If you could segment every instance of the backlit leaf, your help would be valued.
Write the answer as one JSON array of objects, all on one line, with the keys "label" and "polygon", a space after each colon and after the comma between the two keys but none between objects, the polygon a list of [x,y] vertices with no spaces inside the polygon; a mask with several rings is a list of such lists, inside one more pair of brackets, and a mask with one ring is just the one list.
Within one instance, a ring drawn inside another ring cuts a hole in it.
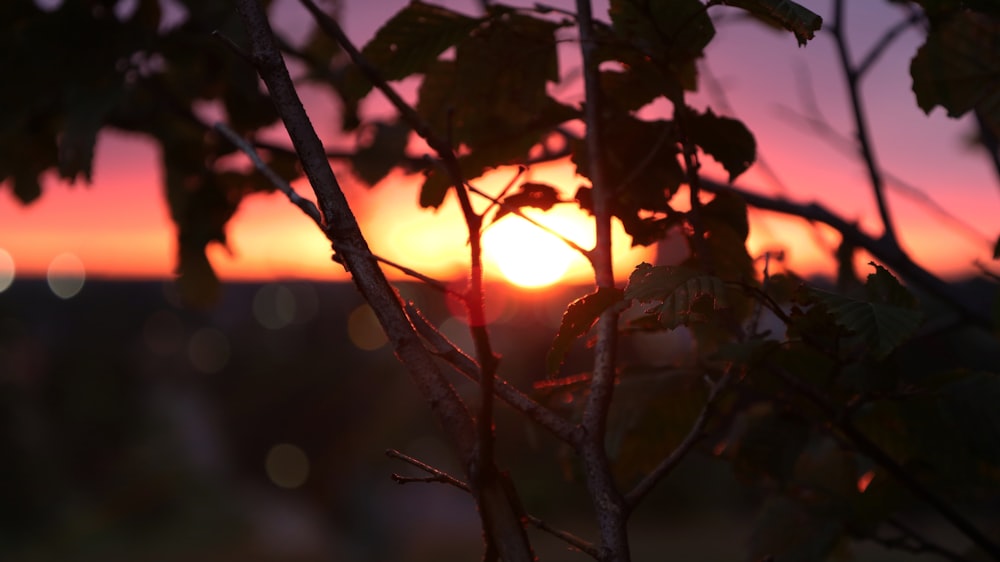
[{"label": "backlit leaf", "polygon": [[701,56],[703,50],[714,36],[715,30],[705,5],[698,0],[611,0],[609,13],[616,33],[653,58],[676,64]]},{"label": "backlit leaf", "polygon": [[[378,30],[372,40],[363,47],[362,53],[386,80],[399,80],[416,73],[421,73],[445,51],[467,37],[481,21],[439,6],[416,0],[409,3]],[[370,83],[364,81],[359,83],[360,90],[351,93],[360,98],[372,88]]]},{"label": "backlit leaf", "polygon": [[892,275],[882,268],[876,266],[876,273],[869,276],[866,286],[871,300],[860,300],[814,288],[809,290],[812,297],[822,304],[838,325],[860,336],[866,343],[872,354],[877,358],[884,358],[913,333],[919,325],[921,318],[921,312],[913,308],[915,302],[898,283]]},{"label": "backlit leaf", "polygon": [[711,156],[723,166],[729,174],[729,181],[733,182],[737,177],[749,168],[756,158],[756,143],[752,134],[741,121],[729,118],[717,116],[708,108],[704,113],[694,113],[692,120],[691,138],[703,151]]},{"label": "backlit leaf", "polygon": [[793,1],[787,0],[721,0],[723,4],[744,9],[770,23],[777,24],[789,31],[793,32],[800,46],[805,45],[821,27],[822,19],[819,15]]},{"label": "backlit leaf", "polygon": [[493,219],[493,223],[511,212],[508,207],[522,208],[527,207],[540,209],[544,211],[551,209],[554,205],[562,201],[557,190],[552,186],[547,184],[534,182],[523,182],[518,191],[503,198],[503,205]]},{"label": "backlit leaf", "polygon": [[687,324],[698,317],[694,306],[700,299],[708,297],[714,309],[729,307],[725,284],[717,277],[701,274],[694,270],[682,267],[668,266],[654,266],[644,263],[636,267],[630,277],[625,290],[625,298],[637,300],[641,302],[660,301],[660,305],[644,310],[648,314],[655,315],[662,326],[671,329]]},{"label": "backlit leaf", "polygon": [[959,117],[971,110],[976,110],[994,134],[1000,134],[1000,42],[995,40],[1000,33],[1000,18],[968,10],[959,12],[931,30],[926,41],[912,60],[910,68],[917,104],[927,113],[940,104],[950,117]]},{"label": "backlit leaf", "polygon": [[588,332],[604,311],[615,305],[623,299],[623,291],[616,288],[599,288],[597,292],[585,296],[570,303],[562,318],[560,327],[548,353],[546,362],[547,372],[550,377],[555,376],[574,342]]}]

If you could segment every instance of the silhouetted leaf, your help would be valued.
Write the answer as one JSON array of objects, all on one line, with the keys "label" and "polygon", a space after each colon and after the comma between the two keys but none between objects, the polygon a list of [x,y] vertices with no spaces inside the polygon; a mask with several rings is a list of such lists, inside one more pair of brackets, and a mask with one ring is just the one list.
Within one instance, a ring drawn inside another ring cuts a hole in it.
[{"label": "silhouetted leaf", "polygon": [[575,341],[587,333],[604,311],[621,301],[623,297],[622,290],[615,288],[599,288],[597,292],[582,297],[572,302],[567,308],[562,318],[560,327],[547,355],[546,370],[550,377],[555,376],[558,372],[566,355]]},{"label": "silhouetted leaf", "polygon": [[536,122],[550,122],[549,115],[555,112],[568,113],[546,93],[547,83],[559,80],[554,34],[558,24],[518,14],[507,14],[482,24],[456,48],[454,61],[437,61],[429,65],[420,89],[416,109],[430,124],[437,135],[449,138],[456,147],[463,144],[472,149],[494,144],[501,140],[521,135],[526,128],[537,127]]},{"label": "silhouetted leaf", "polygon": [[609,12],[614,29],[619,36],[627,40],[649,56],[675,64],[686,62],[701,55],[703,50],[714,36],[715,30],[705,5],[698,0],[611,0]]},{"label": "silhouetted leaf", "polygon": [[721,164],[729,174],[729,181],[733,182],[737,177],[749,168],[756,158],[756,143],[752,134],[741,121],[729,118],[717,116],[709,108],[703,113],[695,113],[692,121],[691,140]]},{"label": "silhouetted leaf", "polygon": [[1000,259],[1000,238],[999,236],[994,246],[993,255],[993,259],[995,260]]},{"label": "silhouetted leaf", "polygon": [[[376,33],[372,40],[363,47],[362,53],[386,80],[399,80],[416,73],[422,73],[446,50],[469,36],[470,32],[478,26],[482,20],[469,17],[443,7],[416,0],[408,4],[385,23]],[[350,93],[360,99],[371,89],[371,84],[361,79],[357,84],[358,89]]]},{"label": "silhouetted leaf", "polygon": [[711,301],[713,309],[729,307],[725,284],[717,277],[701,274],[694,270],[682,267],[668,266],[652,266],[643,262],[632,272],[625,290],[625,298],[637,300],[641,302],[659,301],[663,304],[644,310],[648,314],[654,314],[664,327],[671,329],[687,324],[698,317],[694,307],[696,302],[706,297]]},{"label": "silhouetted leaf", "polygon": [[520,209],[526,207],[536,208],[546,211],[550,209],[556,204],[562,201],[557,190],[552,186],[547,184],[534,182],[525,182],[520,186],[518,191],[501,199],[505,206],[500,208],[493,219],[493,223],[511,212],[505,207],[510,206]]},{"label": "silhouetted leaf", "polygon": [[814,288],[810,289],[810,293],[831,315],[838,325],[860,336],[865,341],[871,352],[877,358],[884,358],[909,336],[919,325],[921,317],[920,311],[914,309],[915,303],[912,296],[884,269],[876,265],[876,273],[869,275],[866,287],[872,300],[860,300]]},{"label": "silhouetted leaf", "polygon": [[[606,182],[614,194],[613,213],[623,218],[636,213],[640,209],[659,212],[667,212],[671,210],[667,202],[685,179],[685,175],[677,159],[676,128],[671,121],[646,121],[637,119],[627,114],[616,114],[603,121],[606,144],[602,152]],[[591,171],[590,153],[586,143],[581,140],[573,144],[572,160],[579,174],[589,178]]]},{"label": "silhouetted leaf", "polygon": [[822,17],[795,2],[788,0],[722,0],[722,4],[741,8],[764,20],[778,25],[795,34],[799,46],[804,46],[809,40],[814,38],[814,33],[820,29],[822,24]]},{"label": "silhouetted leaf", "polygon": [[1000,18],[972,11],[961,11],[930,31],[926,42],[912,60],[910,68],[917,104],[927,113],[940,104],[950,117],[958,117],[975,109],[995,135],[1000,133],[1000,44],[995,40],[1000,33]]}]

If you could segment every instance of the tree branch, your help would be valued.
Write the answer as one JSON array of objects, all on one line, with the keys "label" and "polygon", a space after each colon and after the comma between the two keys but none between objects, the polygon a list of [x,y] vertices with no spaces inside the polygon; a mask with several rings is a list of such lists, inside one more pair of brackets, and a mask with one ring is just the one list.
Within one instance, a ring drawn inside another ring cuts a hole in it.
[{"label": "tree branch", "polygon": [[[596,329],[596,341],[594,347],[594,368],[588,397],[584,408],[582,424],[586,432],[580,451],[584,464],[588,488],[596,511],[601,537],[599,560],[624,562],[631,558],[626,526],[628,511],[626,503],[614,480],[605,446],[606,421],[613,395],[615,379],[618,307],[609,307],[599,318]],[[592,183],[596,241],[591,260],[598,288],[615,288],[612,258],[611,219],[611,193],[606,179],[602,155],[604,148],[603,129],[601,121],[601,95],[597,61],[595,53],[597,47],[590,0],[576,0],[577,17],[584,73],[586,141],[590,162],[588,173]]]},{"label": "tree branch", "polygon": [[861,75],[858,68],[853,65],[849,55],[843,15],[844,0],[835,0],[832,29],[842,69],[847,83],[860,151],[865,162],[876,199],[884,231],[883,237],[890,243],[898,248],[898,241],[893,221],[890,214],[885,196],[884,181],[877,164],[860,93],[859,86]]},{"label": "tree branch", "polygon": [[[401,361],[405,365],[454,445],[468,472],[472,473],[481,460],[481,450],[475,422],[455,390],[440,371],[432,356],[421,343],[404,311],[398,296],[388,283],[369,250],[355,218],[331,169],[323,147],[305,112],[274,39],[263,8],[257,0],[238,0],[237,6],[252,42],[252,56],[258,71],[265,82],[316,193],[324,220],[324,228],[336,251],[342,255],[355,283],[374,311]],[[506,562],[530,562],[534,557],[512,500],[498,480],[485,483],[476,498],[489,545],[496,545]],[[351,45],[335,22],[308,0],[302,0],[311,6],[314,15],[329,28],[330,21],[346,43]],[[492,385],[492,376],[484,378]]]},{"label": "tree branch", "polygon": [[[397,450],[390,449],[385,452],[388,457],[402,460],[428,473],[430,476],[426,478],[407,477],[396,474],[392,474],[392,479],[398,483],[403,484],[413,482],[434,482],[448,484],[466,492],[473,493],[469,485],[438,469]],[[590,543],[568,532],[554,528],[539,518],[528,514],[524,514],[525,519],[537,528],[550,534],[591,556],[597,558],[597,549]]]},{"label": "tree branch", "polygon": [[861,231],[858,226],[837,215],[818,203],[799,204],[782,197],[769,197],[709,180],[703,178],[702,187],[708,191],[718,193],[728,192],[741,196],[748,204],[757,208],[799,217],[811,221],[823,223],[837,230],[845,240],[854,245],[864,249],[883,264],[931,296],[947,304],[964,319],[984,329],[992,329],[993,321],[988,310],[979,302],[966,293],[940,279],[917,264],[895,244],[882,238],[877,239]]},{"label": "tree branch", "polygon": [[[544,428],[559,439],[573,446],[578,446],[583,436],[582,428],[571,423],[529,397],[498,375],[495,380],[494,388],[497,396],[515,410],[520,412]],[[477,381],[480,373],[479,365],[442,334],[411,304],[406,304],[406,310],[417,331],[430,345],[433,352],[451,365],[461,374],[470,380]]]},{"label": "tree branch", "polygon": [[712,385],[709,395],[691,428],[680,444],[635,486],[626,496],[626,501],[630,510],[634,509],[658,483],[664,479],[693,449],[705,436],[704,429],[718,399],[722,392],[729,384],[732,378],[733,367],[729,366],[720,379]]},{"label": "tree branch", "polygon": [[312,15],[321,29],[340,44],[352,61],[373,85],[386,96],[407,123],[440,157],[452,181],[468,228],[470,247],[470,272],[469,289],[464,299],[468,312],[470,329],[482,373],[479,378],[480,390],[480,407],[476,422],[476,442],[474,455],[463,459],[479,505],[488,552],[495,546],[505,562],[530,561],[534,556],[519,517],[515,511],[514,499],[502,486],[494,458],[493,387],[499,357],[493,352],[486,324],[481,255],[481,232],[482,218],[473,209],[456,156],[449,141],[433,134],[429,126],[416,112],[385,80],[376,68],[367,61],[334,19],[318,8],[312,0],[300,0]]}]

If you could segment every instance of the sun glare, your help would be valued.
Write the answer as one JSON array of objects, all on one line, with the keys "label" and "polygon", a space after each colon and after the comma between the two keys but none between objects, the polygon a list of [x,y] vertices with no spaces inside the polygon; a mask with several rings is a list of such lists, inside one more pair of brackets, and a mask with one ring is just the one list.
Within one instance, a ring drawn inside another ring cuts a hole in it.
[{"label": "sun glare", "polygon": [[527,288],[543,287],[556,283],[565,275],[576,253],[557,237],[536,227],[519,217],[508,215],[491,227],[483,234],[483,248],[487,259],[491,260],[507,280],[516,285]]}]

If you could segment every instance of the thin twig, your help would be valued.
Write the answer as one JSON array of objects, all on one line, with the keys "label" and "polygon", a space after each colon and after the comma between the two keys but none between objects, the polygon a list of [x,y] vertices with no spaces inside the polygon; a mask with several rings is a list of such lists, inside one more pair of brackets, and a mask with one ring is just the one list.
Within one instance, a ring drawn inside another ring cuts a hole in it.
[{"label": "thin twig", "polygon": [[[562,441],[575,446],[582,440],[582,428],[571,423],[523,393],[504,379],[497,375],[494,386],[496,395],[515,410],[520,412]],[[473,381],[478,381],[480,370],[476,361],[463,352],[427,320],[413,304],[406,304],[406,310],[418,333],[429,343],[434,353],[453,366],[460,374]]]},{"label": "thin twig", "polygon": [[709,395],[690,430],[678,446],[638,483],[625,497],[630,510],[634,509],[653,488],[678,466],[681,462],[705,436],[704,429],[719,397],[731,381],[734,367],[729,366],[720,379],[712,385]]},{"label": "thin twig", "polygon": [[[420,482],[445,483],[469,493],[473,492],[469,485],[445,472],[397,450],[389,449],[385,452],[388,457],[402,460],[428,473],[430,477],[423,478],[409,477],[393,474],[392,479],[398,483],[403,484],[414,482]],[[566,531],[554,528],[536,516],[525,514],[525,519],[534,526],[560,539],[583,552],[598,559],[598,550],[590,543]]]},{"label": "thin twig", "polygon": [[877,163],[868,128],[868,124],[860,92],[860,74],[857,67],[853,65],[848,49],[845,24],[845,20],[843,16],[844,4],[843,0],[835,0],[833,23],[831,27],[839,56],[840,64],[845,76],[861,155],[865,162],[871,184],[876,200],[884,231],[883,235],[888,242],[898,247],[898,238],[885,196],[884,180]]},{"label": "thin twig", "polygon": [[291,185],[287,182],[262,160],[251,144],[237,134],[230,128],[222,122],[218,122],[213,125],[213,128],[248,156],[256,168],[267,180],[287,197],[289,201],[298,207],[322,229],[323,225],[323,220],[319,210],[313,202],[300,196]]},{"label": "thin twig", "polygon": [[[991,242],[986,235],[946,209],[923,190],[891,172],[882,170],[883,177],[887,180],[886,187],[920,205],[943,222],[948,224],[957,232],[977,244],[991,245]],[[819,137],[836,149],[851,156],[857,156],[857,145],[843,136],[816,110],[808,105],[800,112],[792,108],[779,105],[777,113],[780,117],[791,121],[797,126],[804,123],[816,131]]]},{"label": "thin twig", "polygon": [[[304,211],[322,230],[323,226],[320,212],[313,202],[300,196],[289,183],[282,178],[268,165],[259,156],[251,144],[237,134],[222,122],[218,122],[212,127],[236,146],[249,157],[257,169],[280,191],[294,204]],[[394,268],[405,274],[421,281],[437,290],[461,298],[465,298],[462,294],[452,289],[445,283],[441,281],[366,250],[361,252],[361,257],[370,256],[375,258],[379,262]],[[340,252],[351,252],[357,250],[342,245],[338,248]],[[342,259],[335,254],[333,260],[343,263]]]},{"label": "thin twig", "polygon": [[504,202],[467,182],[469,192],[484,198],[500,206],[500,208],[524,220],[543,231],[556,237],[567,246],[581,254],[590,261],[592,258],[592,251],[586,249],[564,235],[527,215],[519,208]]},{"label": "thin twig", "polygon": [[857,66],[856,73],[859,77],[863,76],[881,56],[898,36],[915,25],[925,18],[918,12],[913,12],[906,18],[898,22],[881,36],[879,40]]},{"label": "thin twig", "polygon": [[527,513],[525,516],[529,523],[537,528],[550,534],[562,540],[575,548],[596,559],[599,559],[599,551],[593,544],[578,537],[566,531],[555,528],[549,525],[544,521]]}]

